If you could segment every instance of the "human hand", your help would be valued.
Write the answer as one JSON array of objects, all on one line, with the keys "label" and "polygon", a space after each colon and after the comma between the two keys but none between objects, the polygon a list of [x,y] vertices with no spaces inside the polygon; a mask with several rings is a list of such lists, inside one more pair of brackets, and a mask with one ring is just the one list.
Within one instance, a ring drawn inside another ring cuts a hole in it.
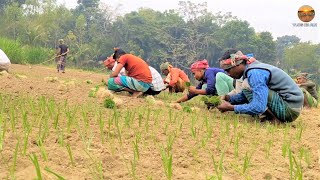
[{"label": "human hand", "polygon": [[224,101],[217,107],[219,111],[223,112],[230,111],[234,111],[234,106],[230,103],[226,101]]},{"label": "human hand", "polygon": [[230,96],[228,95],[222,95],[224,96],[220,96],[221,101],[230,101]]},{"label": "human hand", "polygon": [[189,93],[196,94],[196,90],[197,90],[195,86],[190,86],[188,89]]}]

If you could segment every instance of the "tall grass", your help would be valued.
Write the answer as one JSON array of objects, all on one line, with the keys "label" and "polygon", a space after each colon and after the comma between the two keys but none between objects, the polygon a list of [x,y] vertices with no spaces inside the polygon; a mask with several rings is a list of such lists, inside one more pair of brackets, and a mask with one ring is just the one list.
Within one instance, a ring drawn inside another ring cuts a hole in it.
[{"label": "tall grass", "polygon": [[43,62],[47,61],[52,58],[53,55],[54,57],[54,50],[46,49],[47,48],[38,47],[24,46],[17,41],[11,40],[6,38],[0,37],[0,49],[2,49],[10,59],[11,63],[18,64],[39,64]]}]

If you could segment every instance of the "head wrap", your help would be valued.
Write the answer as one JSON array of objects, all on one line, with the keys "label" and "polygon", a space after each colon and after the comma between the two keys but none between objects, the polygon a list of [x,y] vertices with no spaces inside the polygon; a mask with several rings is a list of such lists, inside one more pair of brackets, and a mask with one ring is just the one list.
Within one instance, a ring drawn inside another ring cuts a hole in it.
[{"label": "head wrap", "polygon": [[228,59],[220,59],[220,67],[225,70],[229,69],[236,66],[240,64],[245,60],[247,61],[247,64],[249,64],[255,61],[256,59],[252,57],[254,55],[252,54],[247,54],[250,56],[245,55],[240,51],[238,51],[234,54],[230,54],[230,58]]},{"label": "head wrap", "polygon": [[115,58],[114,60],[111,56],[107,58],[103,63],[106,67],[110,65],[111,63],[115,62]]},{"label": "head wrap", "polygon": [[310,79],[310,74],[306,73],[300,73],[295,77],[300,78]]},{"label": "head wrap", "polygon": [[205,58],[204,60],[199,60],[192,64],[191,67],[191,71],[193,71],[197,69],[207,69],[209,66],[208,62]]},{"label": "head wrap", "polygon": [[169,62],[164,62],[166,63],[162,63],[160,66],[160,70],[162,71],[173,67]]}]

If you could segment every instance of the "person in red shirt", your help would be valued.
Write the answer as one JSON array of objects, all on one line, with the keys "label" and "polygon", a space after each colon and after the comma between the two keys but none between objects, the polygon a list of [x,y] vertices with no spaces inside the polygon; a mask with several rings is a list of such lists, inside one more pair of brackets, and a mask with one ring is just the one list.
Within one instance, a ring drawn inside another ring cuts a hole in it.
[{"label": "person in red shirt", "polygon": [[[133,97],[137,97],[141,95],[148,90],[151,86],[152,81],[152,77],[151,72],[147,63],[142,59],[138,57],[131,54],[127,54],[126,52],[121,49],[117,48],[113,55],[113,59],[117,60],[117,65],[114,70],[110,75],[108,82],[108,89],[115,91],[126,91],[132,93]],[[127,76],[118,76],[123,66],[127,72]]]},{"label": "person in red shirt", "polygon": [[169,91],[170,93],[175,92],[182,92],[185,90],[186,86],[186,82],[190,82],[189,78],[188,77],[185,72],[178,68],[173,67],[172,65],[167,62],[160,65],[160,68],[162,72],[162,74],[166,75],[164,82],[167,86],[168,89],[169,87]]}]

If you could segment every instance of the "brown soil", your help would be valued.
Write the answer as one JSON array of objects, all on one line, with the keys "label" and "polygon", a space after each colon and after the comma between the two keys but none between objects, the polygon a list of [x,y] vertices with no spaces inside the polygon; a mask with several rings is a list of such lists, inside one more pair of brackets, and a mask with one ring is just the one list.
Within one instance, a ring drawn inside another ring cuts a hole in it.
[{"label": "brown soil", "polygon": [[[320,179],[320,109],[305,109],[299,119],[288,125],[277,125],[256,122],[251,117],[235,115],[231,113],[221,114],[215,110],[208,111],[201,103],[199,112],[188,113],[182,110],[170,109],[167,105],[170,99],[161,94],[155,99],[165,101],[164,105],[152,105],[147,103],[144,98],[132,98],[123,93],[114,95],[123,100],[124,104],[118,108],[121,137],[114,121],[109,128],[108,121],[113,118],[114,111],[103,107],[101,99],[88,97],[89,90],[100,83],[103,78],[107,78],[107,74],[101,74],[67,69],[66,74],[58,73],[53,68],[37,66],[12,65],[9,76],[0,75],[0,93],[19,104],[18,97],[25,97],[33,100],[36,105],[42,96],[55,100],[57,107],[78,108],[76,117],[79,127],[74,124],[69,132],[67,132],[67,118],[65,114],[61,115],[58,130],[53,128],[53,120],[49,118],[49,127],[48,134],[42,143],[47,155],[47,161],[41,152],[38,140],[39,126],[34,124],[28,140],[26,154],[23,154],[24,132],[21,114],[24,107],[27,111],[29,121],[39,121],[40,114],[32,113],[29,106],[16,105],[16,126],[13,132],[10,122],[12,115],[10,101],[0,117],[7,121],[7,128],[3,143],[3,148],[0,152],[0,179],[14,178],[19,179],[33,179],[37,177],[35,168],[28,155],[35,153],[38,158],[43,179],[56,179],[56,177],[45,170],[45,166],[67,179],[167,179],[161,156],[161,146],[167,152],[172,153],[172,179],[208,179],[216,177],[221,171],[222,179],[290,179],[290,164],[288,153],[283,157],[283,148],[285,143],[291,142],[292,155],[297,160],[297,165],[293,164],[293,171],[301,167],[303,179]],[[104,140],[102,142],[100,127],[97,121],[97,114],[100,110],[103,123]],[[136,166],[131,165],[134,161],[134,142],[138,142],[139,159],[136,154]],[[16,146],[19,138],[19,143],[15,170],[12,171]],[[213,157],[218,167],[223,152],[222,169],[214,169]],[[66,145],[70,145],[74,161],[73,166],[67,150]],[[250,157],[248,169],[243,170],[246,154]],[[54,82],[47,82],[43,79],[50,76],[59,78]],[[168,139],[174,136],[172,150],[168,149]],[[86,110],[89,124],[85,127],[83,112]],[[63,131],[63,144],[59,142],[59,131]],[[235,150],[237,137],[238,139],[238,157]],[[0,123],[0,136],[4,127]],[[99,162],[103,166],[99,174]],[[88,84],[86,80],[91,80],[93,84]],[[207,138],[211,129],[212,136]],[[62,85],[72,81],[71,85]],[[68,105],[64,106],[66,100]]]}]

